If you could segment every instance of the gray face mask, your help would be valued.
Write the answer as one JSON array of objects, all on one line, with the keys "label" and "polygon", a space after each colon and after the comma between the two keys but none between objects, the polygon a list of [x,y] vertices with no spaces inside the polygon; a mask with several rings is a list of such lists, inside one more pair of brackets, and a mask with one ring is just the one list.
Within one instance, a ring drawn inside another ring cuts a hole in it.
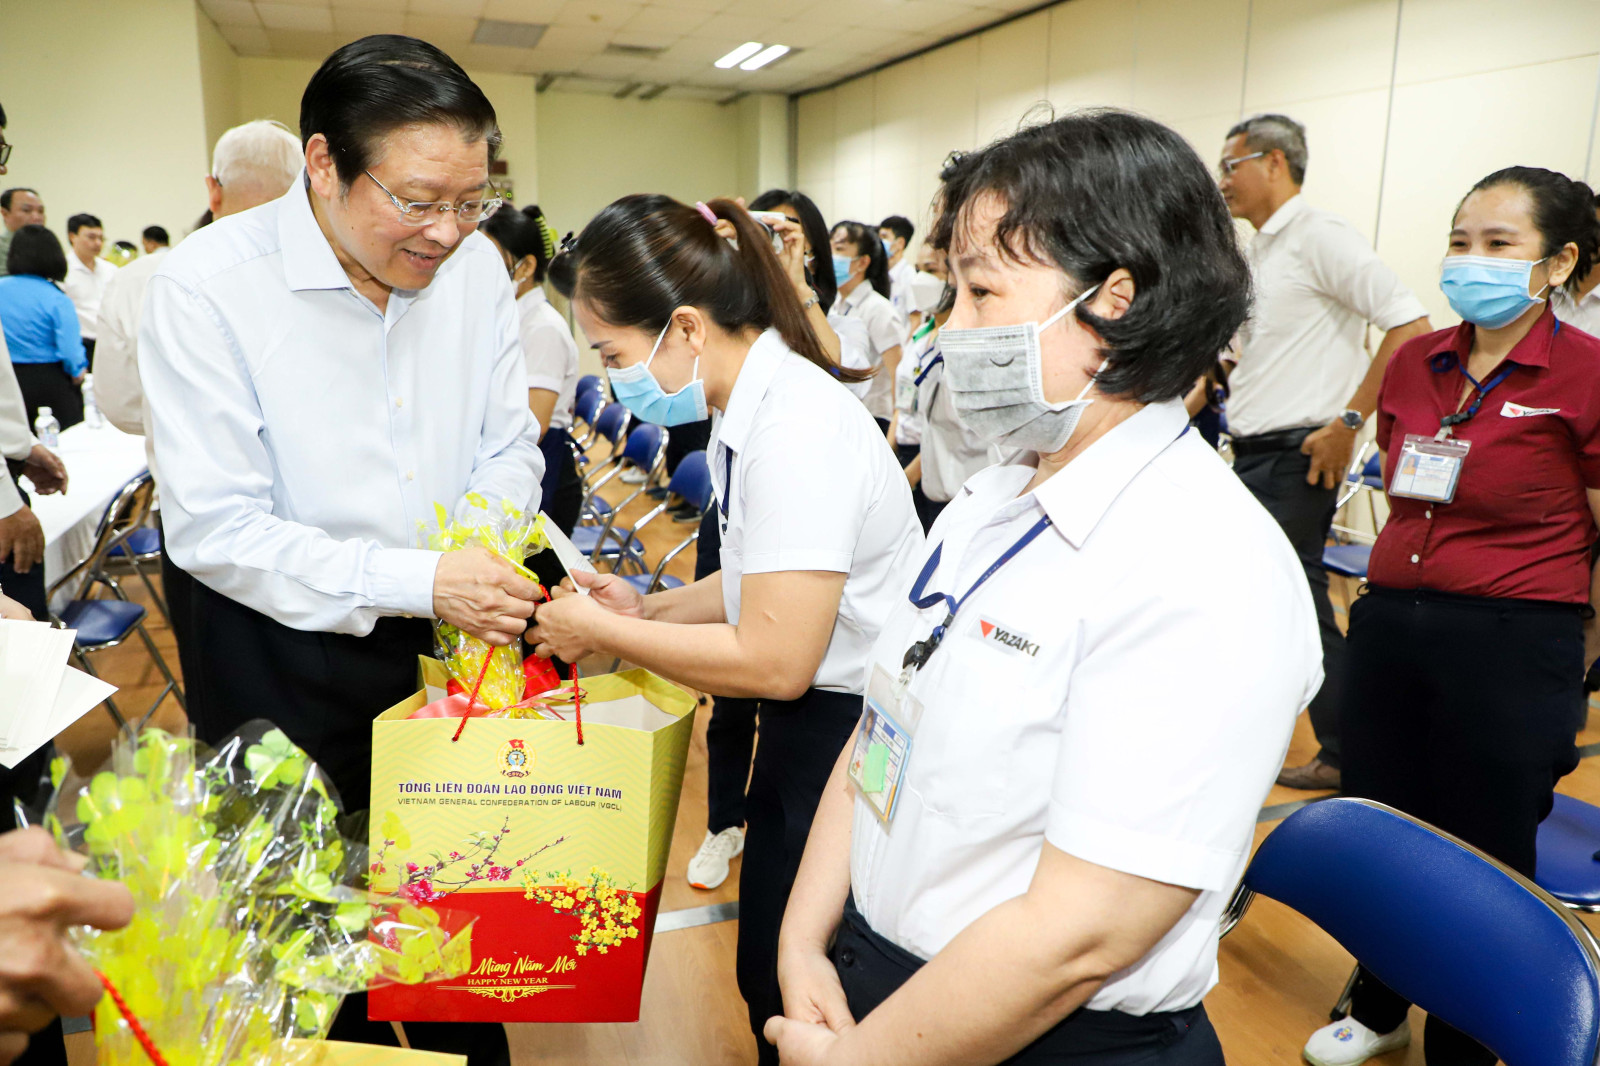
[{"label": "gray face mask", "polygon": [[1040,333],[1058,321],[1098,290],[1098,284],[1085,291],[1043,323],[1030,322],[1004,326],[940,330],[939,343],[945,362],[945,380],[960,420],[976,434],[996,444],[1048,454],[1061,450],[1069,441],[1090,399],[1084,399],[1093,385],[1093,378],[1075,400],[1052,404],[1044,399]]}]

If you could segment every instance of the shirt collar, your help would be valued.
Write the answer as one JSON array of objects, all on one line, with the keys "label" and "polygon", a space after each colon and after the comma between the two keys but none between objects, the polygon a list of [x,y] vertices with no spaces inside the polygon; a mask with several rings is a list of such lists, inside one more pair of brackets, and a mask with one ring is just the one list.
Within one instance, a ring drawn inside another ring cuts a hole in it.
[{"label": "shirt collar", "polygon": [[[1524,338],[1517,343],[1505,359],[1526,367],[1549,368],[1551,351],[1557,332],[1557,321],[1548,301],[1546,307]],[[1425,356],[1436,373],[1452,369],[1463,362],[1464,356],[1471,352],[1475,328],[1470,322],[1463,322],[1453,330],[1441,331]]]},{"label": "shirt collar", "polygon": [[524,303],[530,308],[548,303],[548,297],[542,288],[537,284],[517,299],[519,303]]},{"label": "shirt collar", "polygon": [[747,443],[756,413],[782,363],[790,355],[790,350],[776,329],[768,329],[753,344],[736,379],[718,426],[718,441],[736,453],[741,451]]},{"label": "shirt collar", "polygon": [[306,172],[302,169],[300,176],[279,201],[278,228],[285,279],[291,291],[327,289],[355,289],[316,220],[310,202],[311,193]]},{"label": "shirt collar", "polygon": [[867,300],[868,294],[874,291],[870,281],[863,279],[859,285],[843,300],[844,305],[847,312],[854,310]]},{"label": "shirt collar", "polygon": [[[1188,416],[1181,399],[1146,406],[1102,437],[1065,467],[1034,490],[1032,495],[1063,537],[1076,548],[1080,548],[1111,506],[1131,481],[1187,429]],[[965,490],[972,495],[1014,480],[1014,466],[1037,466],[1037,453],[1024,452],[1001,466],[990,468],[969,479]]]},{"label": "shirt collar", "polygon": [[1281,205],[1258,231],[1258,235],[1267,236],[1273,236],[1280,232],[1294,219],[1303,213],[1307,206],[1301,194],[1297,193]]}]

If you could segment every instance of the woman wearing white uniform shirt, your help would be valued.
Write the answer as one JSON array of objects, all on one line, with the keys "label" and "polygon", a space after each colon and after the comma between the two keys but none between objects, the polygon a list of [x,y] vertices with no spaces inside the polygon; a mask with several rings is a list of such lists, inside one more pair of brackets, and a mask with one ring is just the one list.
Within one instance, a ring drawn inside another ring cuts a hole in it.
[{"label": "woman wearing white uniform shirt", "polygon": [[[781,1007],[776,978],[777,932],[819,794],[860,713],[868,649],[905,583],[909,563],[922,544],[908,488],[871,418],[844,389],[814,332],[766,231],[732,200],[689,206],[663,196],[629,196],[601,211],[557,264],[557,278],[571,278],[574,316],[609,368],[612,391],[635,415],[670,427],[720,412],[709,456],[721,536],[721,571],[691,585],[642,598],[616,576],[578,576],[592,595],[561,594],[537,609],[529,638],[540,653],[574,661],[594,651],[621,657],[698,690],[758,700],[761,736],[746,802],[747,844],[741,872],[738,977],[755,1033]],[[799,256],[799,227],[781,222],[786,258]],[[762,1062],[777,1063],[775,1048],[758,1040]]]},{"label": "woman wearing white uniform shirt", "polygon": [[897,313],[889,299],[890,286],[887,271],[887,258],[877,234],[862,223],[846,221],[835,224],[831,233],[831,245],[839,294],[842,298],[837,311],[865,326],[870,345],[871,366],[876,371],[864,402],[884,433],[888,433],[894,409],[894,385],[905,332],[905,322]]},{"label": "woman wearing white uniform shirt", "polygon": [[577,522],[584,492],[569,441],[579,369],[578,349],[567,322],[549,302],[542,287],[554,250],[537,206],[500,212],[486,219],[480,228],[500,250],[516,293],[520,339],[527,370],[529,405],[540,426],[540,448],[546,464],[541,485],[541,508],[560,529],[569,536]]},{"label": "woman wearing white uniform shirt", "polygon": [[[1223,1053],[1200,1002],[1216,980],[1217,919],[1247,860],[1257,811],[1274,779],[1296,716],[1320,679],[1317,628],[1300,566],[1283,533],[1197,434],[1187,434],[1182,395],[1246,315],[1250,277],[1219,193],[1194,151],[1172,130],[1125,112],[1084,112],[1024,131],[950,164],[933,243],[949,250],[958,301],[941,337],[947,383],[964,420],[992,442],[1026,449],[1012,461],[974,476],[941,516],[873,650],[868,714],[825,792],[783,929],[779,963],[786,1015],[768,1024],[786,1065],[1056,1063],[1220,1066]],[[913,735],[906,760],[881,726],[886,714]],[[887,831],[876,813],[892,795]]]}]

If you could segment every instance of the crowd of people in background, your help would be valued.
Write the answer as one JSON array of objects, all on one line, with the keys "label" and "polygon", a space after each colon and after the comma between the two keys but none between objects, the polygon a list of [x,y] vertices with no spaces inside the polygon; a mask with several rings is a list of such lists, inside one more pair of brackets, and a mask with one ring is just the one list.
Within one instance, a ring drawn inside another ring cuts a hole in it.
[{"label": "crowd of people in background", "polygon": [[[150,225],[124,268],[109,263],[101,218],[73,213],[60,241],[34,188],[0,191],[0,452],[0,586],[44,618],[35,529],[15,476],[46,492],[63,478],[31,430],[70,430],[97,408],[120,430],[145,436],[165,522],[163,572],[193,723],[210,740],[265,712],[307,748],[356,808],[367,797],[367,714],[408,693],[434,617],[563,659],[612,654],[710,694],[707,827],[686,878],[716,889],[743,853],[738,975],[762,1061],[825,1062],[834,1040],[877,1049],[904,1047],[912,1027],[985,1063],[1142,1048],[1166,1066],[1222,1061],[1200,1001],[1214,980],[1216,920],[1248,853],[1253,816],[1270,784],[1372,797],[1429,821],[1531,877],[1534,837],[1586,721],[1585,672],[1600,656],[1593,557],[1600,517],[1600,202],[1582,181],[1514,164],[1482,178],[1441,225],[1441,289],[1462,325],[1442,330],[1354,225],[1301,194],[1311,162],[1306,128],[1287,115],[1255,115],[1227,131],[1212,169],[1171,129],[1122,111],[1085,112],[1037,124],[949,164],[920,244],[916,204],[877,222],[826,218],[804,189],[771,189],[750,201],[627,196],[563,239],[537,205],[503,204],[485,169],[499,134],[489,101],[445,54],[416,40],[374,36],[337,51],[306,87],[299,137],[268,120],[232,128],[215,145],[204,227],[180,241]],[[573,429],[581,357],[574,329],[603,359],[613,400],[672,431],[665,473],[702,448],[711,460],[714,506],[674,510],[699,528],[696,584],[647,596],[607,575],[536,604],[534,584],[485,554],[419,562],[410,540],[415,513],[468,491],[532,500],[571,534],[585,494]],[[1366,584],[1340,627],[1323,559],[1338,506],[1374,418],[1391,512],[1374,539]],[[864,696],[870,715],[911,715],[921,761],[894,837],[846,781]],[[1315,1066],[1352,1066],[1409,1041],[1405,1000],[1363,971],[1349,1018],[1313,1033],[1303,1054]],[[415,1026],[412,1046],[467,1052],[473,1066],[507,1061],[494,1026]],[[1004,661],[1013,719],[978,730],[958,716]],[[1495,1054],[1430,1018],[1427,1061],[1488,1065]],[[1305,766],[1282,766],[1293,717],[1308,709],[1319,750]],[[1024,634],[1035,653],[1015,663],[983,643],[997,623]],[[993,989],[982,1011],[940,1011],[975,972]],[[422,110],[373,110],[353,88],[376,81]],[[357,1004],[334,1036],[391,1043]],[[1194,571],[1221,567],[1235,584],[1221,596]],[[1073,893],[1078,913],[1050,913],[1048,893]],[[302,293],[331,287],[358,299],[308,303]],[[342,357],[381,349],[387,373]],[[960,613],[975,594],[1000,623]],[[1072,954],[1092,934],[1113,948]]]}]

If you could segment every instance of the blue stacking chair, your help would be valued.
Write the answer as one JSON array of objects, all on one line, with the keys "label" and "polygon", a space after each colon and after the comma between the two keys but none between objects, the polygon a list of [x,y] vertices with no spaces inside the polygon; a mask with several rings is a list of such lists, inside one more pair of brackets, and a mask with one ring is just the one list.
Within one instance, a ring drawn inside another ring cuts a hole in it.
[{"label": "blue stacking chair", "polygon": [[[665,568],[680,554],[697,541],[700,527],[697,519],[690,535],[664,554],[653,569],[648,568],[642,553],[630,552],[616,556],[612,571],[619,574],[625,562],[635,564],[641,572],[622,575],[641,595],[682,586],[685,582],[674,576],[664,574]],[[667,484],[668,497],[677,496],[694,508],[701,518],[712,504],[713,494],[706,450],[698,450],[683,457]],[[640,519],[631,532],[636,535],[643,527],[669,509],[665,500]]]},{"label": "blue stacking chair", "polygon": [[601,380],[599,376],[594,374],[588,374],[579,378],[576,387],[576,395],[581,396],[588,392],[601,392]]},{"label": "blue stacking chair", "polygon": [[1552,810],[1538,828],[1535,883],[1570,909],[1588,912],[1600,912],[1600,807],[1557,792]]},{"label": "blue stacking chair", "polygon": [[[161,530],[155,526],[145,525],[132,530],[122,542],[114,545],[106,560],[107,572],[134,574],[141,580],[152,600],[170,628],[171,616],[163,596],[150,578],[150,568],[159,569],[162,545]],[[103,521],[110,518],[109,513]]]},{"label": "blue stacking chair", "polygon": [[612,444],[612,454],[598,467],[584,476],[584,496],[580,509],[580,524],[602,522],[612,509],[610,503],[596,494],[596,490],[611,479],[620,467],[620,455],[631,416],[622,404],[607,404],[595,419],[593,440],[604,439]]},{"label": "blue stacking chair", "polygon": [[1297,810],[1266,838],[1251,862],[1222,922],[1223,935],[1240,920],[1257,893],[1280,901],[1319,925],[1392,990],[1487,1046],[1510,1066],[1595,1066],[1600,1045],[1600,947],[1579,920],[1543,889],[1468,845],[1390,807],[1367,800],[1336,797]]},{"label": "blue stacking chair", "polygon": [[603,393],[598,390],[593,390],[586,392],[578,391],[574,403],[574,412],[575,422],[583,424],[583,433],[571,433],[572,437],[580,446],[585,448],[592,444],[597,434],[596,420],[601,411],[608,406]]},{"label": "blue stacking chair", "polygon": [[[601,525],[581,525],[574,529],[572,539],[575,546],[597,564],[602,560],[636,553],[642,556],[642,546],[634,535],[636,529],[616,530],[615,525],[618,514],[647,490],[647,486],[664,463],[668,434],[662,426],[640,422],[629,434],[620,453],[601,468],[605,472],[596,481],[584,505],[586,512],[605,515]],[[597,505],[605,503],[597,491],[630,467],[646,472],[645,483],[613,507],[607,503],[603,512]]]},{"label": "blue stacking chair", "polygon": [[[166,683],[154,701],[131,728],[136,731],[142,727],[171,693],[186,710],[184,692],[143,625],[147,612],[143,606],[129,601],[106,562],[119,547],[127,558],[138,552],[132,537],[148,525],[155,485],[148,471],[125,483],[108,508],[98,530],[95,545],[88,557],[51,585],[46,596],[53,603],[59,590],[70,587],[80,593],[51,618],[63,628],[77,630],[72,655],[85,671],[98,677],[88,656],[118,646],[137,633]],[[111,698],[103,702],[119,729],[130,730],[130,724]],[[113,599],[92,598],[96,585],[110,589]]]},{"label": "blue stacking chair", "polygon": [[1323,556],[1323,565],[1328,571],[1357,580],[1366,580],[1372,545],[1351,543],[1348,544],[1334,544],[1325,546]]}]

